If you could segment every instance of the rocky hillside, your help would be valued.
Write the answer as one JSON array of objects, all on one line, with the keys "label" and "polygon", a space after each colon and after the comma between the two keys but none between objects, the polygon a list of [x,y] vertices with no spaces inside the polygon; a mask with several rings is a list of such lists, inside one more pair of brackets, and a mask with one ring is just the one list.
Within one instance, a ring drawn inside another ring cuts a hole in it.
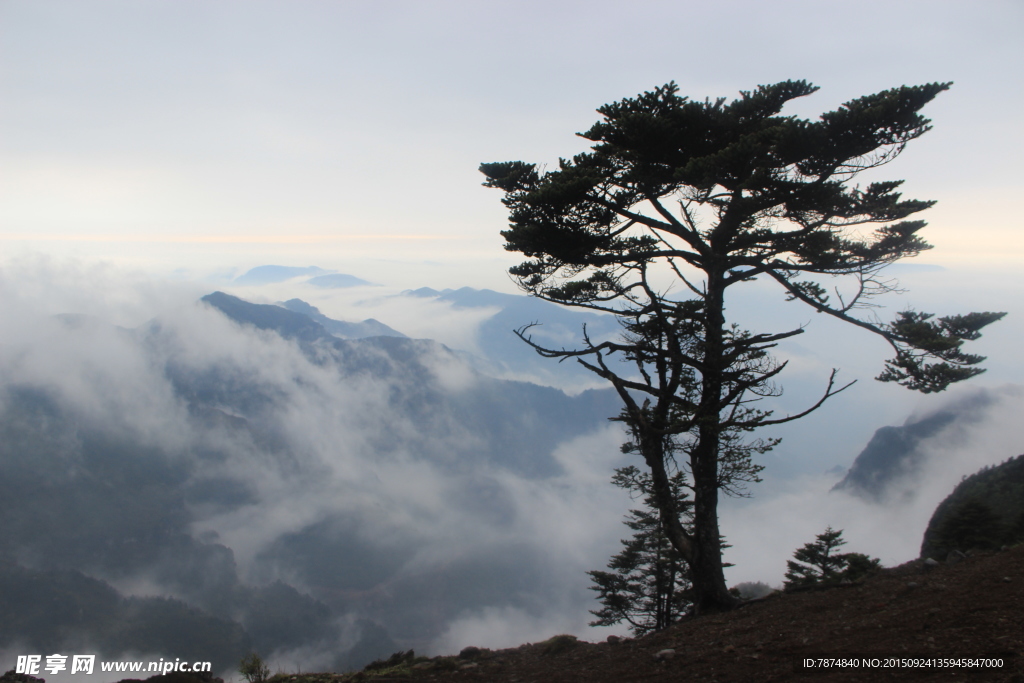
[{"label": "rocky hillside", "polygon": [[[460,655],[427,659],[404,653],[354,674],[277,674],[270,683],[329,683],[406,680],[509,683],[619,683],[633,681],[778,681],[801,680],[858,681],[928,681],[949,680],[1024,681],[1024,544],[1001,552],[975,554],[952,564],[932,564],[919,560],[886,570],[860,583],[832,588],[769,596],[730,613],[690,619],[667,630],[639,639],[594,644],[578,641],[571,636],[557,636],[545,641],[496,652],[468,646]],[[800,668],[798,663],[808,657],[879,658],[1002,658],[1002,669],[935,668],[830,668],[828,673]]]}]

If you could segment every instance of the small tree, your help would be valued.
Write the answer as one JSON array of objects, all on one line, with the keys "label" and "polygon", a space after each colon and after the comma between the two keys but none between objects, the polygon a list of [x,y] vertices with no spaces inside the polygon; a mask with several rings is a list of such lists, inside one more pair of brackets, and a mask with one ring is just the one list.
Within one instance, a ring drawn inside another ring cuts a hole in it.
[{"label": "small tree", "polygon": [[[897,284],[882,274],[886,266],[931,248],[918,234],[926,223],[908,218],[934,204],[900,197],[901,180],[852,184],[858,174],[888,163],[931,127],[919,111],[950,83],[905,86],[853,100],[813,121],[780,114],[787,102],[818,90],[803,80],[758,87],[727,104],[725,99],[693,101],[679,95],[675,83],[599,108],[603,119],[581,136],[593,143],[592,150],[561,161],[550,173],[521,161],[482,164],[486,186],[502,190],[509,217],[505,249],[522,253],[528,260],[509,270],[526,292],[552,302],[612,313],[625,328],[621,340],[591,340],[585,330],[578,348],[546,348],[530,340],[527,325],[517,333],[545,357],[576,360],[616,388],[632,423],[670,542],[688,562],[697,612],[724,610],[735,604],[724,579],[717,503],[723,480],[723,454],[743,455],[743,442],[723,450],[723,434],[735,438],[759,428],[803,417],[840,391],[833,369],[819,400],[797,413],[779,418],[756,402],[781,394],[774,381],[787,365],[769,354],[779,342],[804,332],[803,327],[747,331],[727,319],[727,299],[755,278],[777,285],[784,297],[882,338],[895,354],[878,378],[929,393],[978,374],[981,356],[963,352],[962,346],[1003,313],[979,313],[942,317],[907,309],[887,324],[872,314],[874,297],[895,291]],[[684,449],[693,492],[692,529],[683,527],[671,489],[671,454],[664,448],[669,435]],[[758,452],[756,440],[746,453]]]},{"label": "small tree", "polygon": [[[631,540],[622,540],[624,548],[607,566],[614,572],[588,571],[595,584],[591,589],[599,592],[599,599],[606,607],[592,613],[599,618],[591,626],[612,625],[626,620],[635,636],[665,628],[692,605],[689,572],[684,559],[668,538],[669,523],[664,516],[667,512],[657,507],[652,477],[633,466],[617,469],[612,483],[629,491],[632,497],[642,497],[646,509],[630,511],[624,523],[636,532]],[[778,440],[745,442],[731,429],[722,435],[722,451],[719,487],[731,496],[747,496],[746,484],[759,482],[763,467],[751,462],[751,454],[768,452]],[[665,455],[670,474],[669,480],[679,523],[690,530],[691,523],[687,461],[676,456],[685,454],[686,448],[675,435],[666,435],[659,447]],[[651,438],[636,423],[628,411],[624,411],[617,419],[627,425],[629,440],[620,447],[624,454],[642,454],[645,447],[644,438]]]},{"label": "small tree", "polygon": [[[598,618],[590,626],[609,626],[625,621],[634,635],[638,637],[652,631],[662,630],[678,619],[690,607],[688,574],[684,560],[668,540],[660,514],[653,502],[649,475],[645,475],[636,467],[630,466],[616,470],[613,483],[635,495],[643,497],[645,508],[630,510],[623,523],[635,532],[631,539],[621,541],[624,549],[612,558],[608,565],[610,572],[596,570],[587,572],[594,582],[591,589],[597,592],[603,609],[590,611]],[[683,473],[677,472],[671,483],[680,509],[685,511],[689,506],[683,487]]]},{"label": "small tree", "polygon": [[240,662],[238,670],[248,683],[266,683],[270,673],[269,668],[257,653],[253,652],[244,657]]},{"label": "small tree", "polygon": [[788,569],[785,576],[784,588],[799,588],[822,584],[833,584],[845,580],[856,580],[880,568],[880,561],[860,553],[849,553],[841,554],[833,552],[847,542],[841,538],[842,530],[833,530],[829,525],[824,532],[816,537],[816,541],[805,545],[794,553],[795,560],[786,561]]}]

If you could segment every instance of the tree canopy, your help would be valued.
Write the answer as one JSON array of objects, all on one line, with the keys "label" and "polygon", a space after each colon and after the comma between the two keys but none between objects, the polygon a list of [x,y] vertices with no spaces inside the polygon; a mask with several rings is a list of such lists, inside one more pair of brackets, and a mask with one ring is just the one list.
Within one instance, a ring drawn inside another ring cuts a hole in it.
[{"label": "tree canopy", "polygon": [[[668,537],[690,565],[697,611],[724,609],[734,601],[725,589],[717,515],[718,493],[733,471],[743,471],[752,457],[775,443],[742,438],[754,429],[803,417],[841,390],[833,369],[819,400],[800,413],[778,418],[757,403],[781,393],[774,381],[787,365],[772,358],[770,349],[804,329],[744,331],[726,318],[726,301],[734,286],[757,278],[777,283],[783,296],[881,337],[894,351],[878,378],[929,393],[978,374],[982,357],[961,350],[1002,313],[978,313],[941,317],[907,309],[886,324],[873,314],[875,296],[895,291],[896,284],[882,276],[886,266],[931,248],[918,234],[926,223],[907,219],[935,202],[902,198],[899,180],[850,184],[858,174],[890,162],[931,126],[918,111],[951,84],[906,86],[855,99],[813,121],[781,114],[787,102],[818,90],[806,81],[788,81],[741,93],[737,100],[689,100],[672,83],[597,109],[603,118],[581,136],[592,143],[591,151],[563,160],[551,172],[521,161],[482,164],[486,186],[502,190],[509,217],[505,249],[522,253],[527,260],[509,270],[526,292],[550,301],[608,312],[618,316],[624,331],[618,339],[595,340],[585,333],[578,348],[548,349],[532,342],[527,325],[517,333],[544,356],[575,359],[613,385],[624,403],[625,417],[650,472],[656,501],[666,521]],[[693,530],[684,529],[671,492],[670,477],[681,468],[693,493]],[[829,291],[822,282],[842,281]]]}]

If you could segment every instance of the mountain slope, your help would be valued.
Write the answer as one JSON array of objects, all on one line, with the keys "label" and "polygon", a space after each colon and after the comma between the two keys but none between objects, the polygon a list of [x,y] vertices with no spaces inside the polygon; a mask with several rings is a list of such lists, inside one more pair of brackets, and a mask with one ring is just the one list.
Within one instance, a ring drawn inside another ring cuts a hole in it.
[{"label": "mountain slope", "polygon": [[253,304],[219,291],[202,297],[202,301],[214,307],[236,322],[251,325],[262,330],[269,330],[275,332],[284,338],[308,342],[329,337],[330,335],[322,325],[303,313],[298,313],[279,306],[262,304]]},{"label": "mountain slope", "polygon": [[[389,398],[390,407],[413,420],[423,435],[441,428],[449,437],[463,425],[472,425],[476,443],[487,443],[486,450],[474,445],[457,458],[450,451],[441,456],[442,462],[471,466],[486,461],[531,476],[549,476],[561,471],[550,457],[554,445],[597,428],[619,412],[618,399],[611,389],[586,391],[573,398],[552,387],[485,377],[466,365],[455,353],[437,342],[387,336],[349,340],[338,339],[309,317],[277,306],[253,304],[220,292],[202,298],[235,322],[278,333],[284,338],[300,341],[307,354],[321,362],[329,356],[343,376],[359,376],[392,382]],[[230,401],[223,393],[210,402]],[[452,377],[459,377],[460,386],[453,386]],[[245,395],[236,386],[232,391]],[[446,415],[442,424],[436,420]]]},{"label": "mountain slope", "polygon": [[374,319],[370,318],[357,323],[334,320],[321,313],[319,309],[300,299],[295,298],[278,304],[291,311],[305,315],[322,326],[333,335],[347,339],[353,339],[380,336],[404,337],[407,336]]},{"label": "mountain slope", "polygon": [[927,440],[937,437],[945,430],[967,425],[980,419],[988,408],[1000,399],[999,393],[987,390],[978,390],[963,397],[944,408],[923,416],[911,416],[900,426],[888,426],[877,429],[868,444],[858,455],[844,478],[832,488],[836,491],[843,491],[869,501],[879,502],[891,495],[903,492],[895,490],[908,481],[912,484],[914,474],[924,465],[925,454],[920,448]]},{"label": "mountain slope", "polygon": [[[239,637],[270,659],[298,650],[327,668],[357,665],[402,646],[424,647],[473,610],[584,611],[588,598],[576,549],[593,541],[541,533],[551,524],[545,510],[555,510],[569,529],[602,509],[590,501],[596,488],[567,474],[566,467],[617,450],[615,433],[605,428],[618,403],[611,390],[570,396],[553,388],[485,377],[440,343],[396,337],[341,340],[304,314],[214,293],[200,306],[182,308],[133,330],[68,317],[38,321],[47,342],[0,348],[0,529],[0,559],[10,570],[0,580],[15,595],[30,577],[43,596],[61,595],[68,571],[110,594],[103,612],[127,629],[163,612],[183,631],[209,632],[206,657],[238,647]],[[59,620],[27,641],[0,629],[0,648],[21,646],[54,653],[67,643],[88,643],[95,651],[118,653],[119,631],[90,629],[69,610],[63,620],[41,607],[35,612],[18,603],[23,623]],[[163,596],[160,603],[133,602],[131,619],[117,610],[134,595]]]},{"label": "mountain slope", "polygon": [[[1017,681],[1024,679],[1024,584],[1019,569],[1024,560],[1024,545],[1005,552],[979,555],[952,566],[925,567],[920,560],[904,564],[852,585],[788,594],[777,593],[730,612],[685,620],[663,631],[634,640],[596,644],[578,641],[569,636],[538,634],[539,642],[499,651],[482,650],[469,644],[460,656],[405,661],[395,666],[341,676],[334,674],[280,674],[271,683],[342,683],[346,681],[419,680],[506,683],[541,681],[552,683],[621,683],[695,681],[941,681],[954,680]],[[820,662],[820,658],[852,659],[855,667]],[[996,668],[979,666],[978,658],[995,659]],[[976,660],[955,666],[948,660],[960,658]],[[807,669],[801,664],[809,658],[818,666]]]},{"label": "mountain slope", "polygon": [[921,551],[921,557],[944,557],[952,550],[966,551],[976,547],[997,547],[1005,543],[1018,543],[1024,541],[1024,454],[992,467],[987,467],[964,479],[937,507],[929,522],[923,537]]}]

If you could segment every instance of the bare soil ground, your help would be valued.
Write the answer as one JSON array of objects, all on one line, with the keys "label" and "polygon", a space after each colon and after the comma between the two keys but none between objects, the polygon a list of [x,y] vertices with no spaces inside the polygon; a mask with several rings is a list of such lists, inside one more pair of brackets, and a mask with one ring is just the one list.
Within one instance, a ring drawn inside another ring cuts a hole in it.
[{"label": "bare soil ground", "polygon": [[[955,563],[928,568],[920,560],[885,570],[857,584],[770,596],[727,613],[687,619],[667,630],[640,639],[590,643],[559,635],[543,642],[494,651],[468,646],[459,656],[415,657],[410,651],[353,673],[277,674],[267,683],[338,683],[404,681],[451,683],[613,683],[687,681],[1009,681],[1024,683],[1024,544],[997,553],[980,553]],[[147,683],[215,683],[221,679],[195,679],[186,673],[148,679]],[[43,683],[12,671],[0,678],[0,683]],[[853,660],[858,666],[823,666],[823,658]],[[1001,662],[996,668],[977,666],[985,659]],[[801,666],[804,660],[813,660],[815,668]],[[960,660],[961,666],[951,666],[949,660]],[[916,660],[924,665],[907,666]],[[878,663],[868,667],[865,659]]]},{"label": "bare soil ground", "polygon": [[[770,596],[728,613],[688,619],[665,631],[639,639],[610,643],[587,643],[565,636],[506,650],[490,651],[469,647],[462,656],[428,658],[395,657],[390,665],[348,674],[278,675],[272,683],[328,683],[411,680],[451,683],[607,683],[671,681],[932,681],[963,680],[1024,682],[1024,545],[1000,552],[974,555],[957,563],[926,569],[920,560],[884,570],[858,584]],[[1001,668],[934,666],[937,658],[1002,658]],[[824,657],[857,659],[861,666],[802,669],[799,661]],[[916,659],[934,662],[932,666],[913,668],[892,666],[895,661]],[[864,657],[880,659],[878,667],[864,666]],[[671,658],[656,656],[667,648],[675,651]]]}]

